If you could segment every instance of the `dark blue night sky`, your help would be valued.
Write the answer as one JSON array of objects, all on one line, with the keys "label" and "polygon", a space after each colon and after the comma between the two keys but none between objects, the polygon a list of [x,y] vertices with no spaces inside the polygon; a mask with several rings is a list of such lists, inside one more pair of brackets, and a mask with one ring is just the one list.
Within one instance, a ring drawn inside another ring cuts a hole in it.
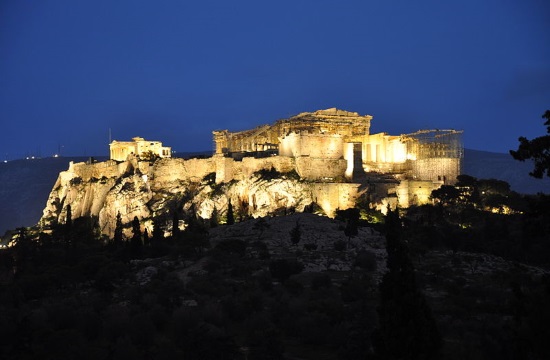
[{"label": "dark blue night sky", "polygon": [[332,107],[373,115],[372,132],[407,133],[424,128],[463,129],[466,148],[502,152],[517,148],[518,136],[536,137],[545,133],[541,116],[550,106],[550,7],[548,0],[378,1],[303,1],[244,1],[38,0],[34,1],[6,0],[0,1],[0,157],[10,159],[31,155],[52,156],[62,144],[64,155],[107,155],[109,127],[114,139],[127,140],[136,135],[162,142],[180,152],[212,149],[211,131],[215,129],[243,130],[302,112]]}]

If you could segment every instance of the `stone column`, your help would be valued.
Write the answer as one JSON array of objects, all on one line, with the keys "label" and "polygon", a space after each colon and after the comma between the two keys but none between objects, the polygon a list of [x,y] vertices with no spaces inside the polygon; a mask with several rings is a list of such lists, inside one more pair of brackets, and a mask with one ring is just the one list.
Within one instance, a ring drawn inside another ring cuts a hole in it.
[{"label": "stone column", "polygon": [[345,173],[345,177],[350,180],[351,180],[353,174],[354,166],[354,144],[352,143],[344,143],[344,159],[347,160],[347,167]]}]

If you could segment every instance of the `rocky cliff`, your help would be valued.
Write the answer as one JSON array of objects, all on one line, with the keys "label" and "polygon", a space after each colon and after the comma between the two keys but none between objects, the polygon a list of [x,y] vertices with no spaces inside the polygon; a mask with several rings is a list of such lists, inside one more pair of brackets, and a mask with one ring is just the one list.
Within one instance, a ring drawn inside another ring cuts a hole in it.
[{"label": "rocky cliff", "polygon": [[88,216],[97,217],[102,234],[113,237],[117,214],[120,213],[123,224],[129,224],[136,216],[141,222],[143,227],[152,230],[152,219],[159,215],[171,220],[169,213],[175,210],[185,215],[193,211],[199,218],[210,219],[214,213],[221,219],[225,218],[230,200],[236,217],[261,217],[277,213],[303,212],[308,205],[316,204],[329,216],[333,215],[335,210],[353,207],[360,193],[358,184],[344,183],[315,183],[302,180],[294,173],[281,173],[274,169],[257,171],[243,178],[221,183],[216,182],[215,159],[159,159],[153,163],[131,159],[125,162],[108,161],[94,164],[71,163],[68,170],[61,172],[50,194],[39,225],[43,228],[48,228],[58,223],[65,223],[69,204],[73,218]]}]

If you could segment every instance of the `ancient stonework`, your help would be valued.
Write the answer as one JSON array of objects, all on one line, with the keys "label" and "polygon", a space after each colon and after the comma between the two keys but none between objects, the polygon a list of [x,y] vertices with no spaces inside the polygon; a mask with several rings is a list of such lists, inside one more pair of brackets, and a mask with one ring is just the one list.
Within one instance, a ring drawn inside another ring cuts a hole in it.
[{"label": "ancient stonework", "polygon": [[117,213],[121,214],[123,224],[129,224],[136,216],[150,232],[153,217],[166,215],[167,209],[179,208],[184,213],[192,210],[199,217],[209,219],[215,211],[224,217],[230,200],[239,217],[256,217],[302,211],[307,208],[318,207],[328,216],[333,216],[336,210],[354,207],[359,200],[368,202],[372,208],[384,211],[388,208],[403,207],[428,203],[431,191],[445,184],[452,184],[460,173],[462,157],[461,131],[449,130],[422,130],[412,134],[393,136],[385,133],[369,134],[372,116],[332,108],[311,113],[304,113],[247,131],[233,133],[226,130],[213,132],[216,149],[212,157],[204,159],[187,159],[171,158],[170,148],[159,142],[152,142],[136,137],[133,142],[111,142],[111,160],[101,163],[71,163],[68,170],[61,173],[51,193],[40,224],[44,229],[66,221],[67,206],[71,205],[72,217],[92,216],[97,218],[103,234],[113,237]]},{"label": "ancient stonework", "polygon": [[134,137],[131,142],[123,141],[112,141],[110,144],[110,160],[125,161],[130,156],[145,158],[149,159],[153,157],[159,157],[164,158],[171,157],[171,148],[162,146],[162,143],[158,141],[149,141],[139,137]]},{"label": "ancient stonework", "polygon": [[365,171],[396,174],[402,179],[434,181],[440,184],[453,184],[460,173],[462,154],[461,131],[451,130],[422,130],[415,133],[396,136],[384,133],[370,134],[370,127],[372,116],[331,108],[310,113],[306,112],[289,118],[276,121],[273,125],[263,125],[251,130],[232,132],[225,130],[213,132],[216,156],[240,160],[246,157],[261,157],[276,155],[293,159],[301,177],[311,180],[335,179],[343,177],[355,181],[352,176]]}]

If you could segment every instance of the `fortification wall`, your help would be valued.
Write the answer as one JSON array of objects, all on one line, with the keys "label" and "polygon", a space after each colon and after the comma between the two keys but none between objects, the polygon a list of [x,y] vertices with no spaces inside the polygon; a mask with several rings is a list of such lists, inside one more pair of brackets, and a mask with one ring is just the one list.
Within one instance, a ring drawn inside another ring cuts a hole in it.
[{"label": "fortification wall", "polygon": [[112,177],[116,177],[124,173],[125,168],[121,167],[116,161],[109,160],[104,162],[89,164],[83,162],[77,163],[70,162],[67,172],[71,174],[72,177],[79,177],[83,179],[81,180],[87,181],[92,178],[96,178],[98,179],[104,176],[108,178]]},{"label": "fortification wall", "polygon": [[347,165],[347,161],[343,159],[321,159],[306,157],[295,158],[282,156],[275,156],[266,158],[245,158],[241,161],[236,161],[231,158],[219,157],[215,157],[216,179],[216,183],[228,182],[232,180],[242,180],[252,175],[253,173],[263,169],[268,170],[272,168],[279,172],[284,173],[296,170],[300,177],[310,180],[323,180],[336,178],[344,175]]},{"label": "fortification wall", "polygon": [[460,170],[461,159],[457,158],[429,158],[425,159],[419,159],[412,162],[412,173],[413,177],[424,180],[438,181],[442,181],[446,184],[455,184],[457,176],[460,175],[461,168]]},{"label": "fortification wall", "polygon": [[213,158],[203,159],[192,159],[186,160],[178,158],[166,158],[155,161],[151,175],[157,183],[167,183],[181,180],[200,181],[206,175],[216,171],[216,163]]}]

